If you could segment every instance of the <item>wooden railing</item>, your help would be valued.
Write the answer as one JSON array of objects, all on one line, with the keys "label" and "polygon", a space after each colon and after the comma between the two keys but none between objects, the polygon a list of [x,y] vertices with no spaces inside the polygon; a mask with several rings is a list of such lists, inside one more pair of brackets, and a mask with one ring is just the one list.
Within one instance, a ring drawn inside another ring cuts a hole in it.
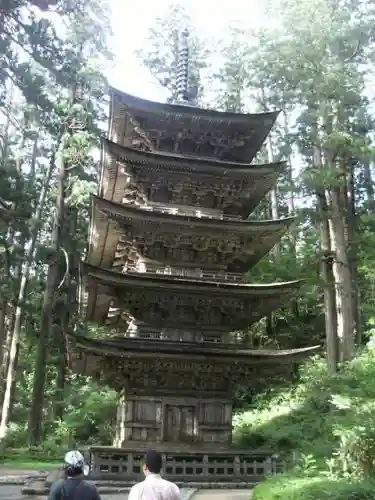
[{"label": "wooden railing", "polygon": [[[162,452],[162,474],[165,478],[177,482],[227,482],[259,482],[267,476],[280,471],[282,467],[278,457],[243,451],[180,451],[168,452],[167,448]],[[90,447],[91,477],[96,480],[139,480],[142,476],[142,468],[144,457],[144,452],[130,448]]]},{"label": "wooden railing", "polygon": [[152,263],[145,262],[136,266],[128,266],[125,268],[125,272],[132,273],[152,273],[166,276],[176,276],[186,278],[205,280],[222,281],[226,282],[243,283],[247,283],[246,276],[243,274],[220,271],[204,270],[198,269],[178,268],[167,266],[162,266]]},{"label": "wooden railing", "polygon": [[231,216],[225,215],[220,211],[210,210],[203,208],[199,209],[192,207],[186,206],[182,207],[172,206],[171,205],[158,203],[159,204],[145,205],[140,205],[139,208],[143,210],[152,211],[172,215],[191,216],[189,217],[206,218],[219,220],[223,220],[234,221],[239,222],[244,221],[241,216]]},{"label": "wooden railing", "polygon": [[221,344],[221,348],[227,344],[231,345],[238,342],[231,337],[229,338],[220,336],[220,335],[205,334],[201,332],[190,332],[180,331],[182,332],[175,331],[171,332],[142,329],[139,331],[129,331],[122,334],[126,338],[137,338],[145,340],[159,340],[179,342],[189,342],[200,343]]}]

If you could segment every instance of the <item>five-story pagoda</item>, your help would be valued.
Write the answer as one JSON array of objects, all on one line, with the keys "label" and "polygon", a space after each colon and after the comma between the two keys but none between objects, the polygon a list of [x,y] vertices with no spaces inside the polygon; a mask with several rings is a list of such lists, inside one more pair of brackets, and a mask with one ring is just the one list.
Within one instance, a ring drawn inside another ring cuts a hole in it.
[{"label": "five-story pagoda", "polygon": [[232,421],[232,389],[238,381],[252,384],[269,373],[274,374],[304,357],[311,349],[280,351],[250,350],[236,343],[232,332],[246,328],[291,299],[298,292],[299,282],[248,284],[244,274],[274,246],[291,224],[292,219],[255,221],[247,217],[275,183],[285,164],[251,165],[275,120],[278,113],[245,114],[227,113],[193,107],[188,100],[186,54],[182,54],[178,83],[180,102],[174,105],[151,102],[111,89],[110,121],[108,139],[103,141],[102,170],[98,195],[93,197],[89,253],[86,265],[86,319],[107,326],[113,336],[101,340],[78,337],[72,339],[72,369],[93,376],[120,392],[115,444],[114,448],[94,447],[93,476],[114,476],[133,479],[140,470],[140,460],[145,449],[152,447],[163,451],[165,474],[177,480],[211,478],[233,481],[247,475],[260,476],[265,472],[266,459],[230,449]]}]

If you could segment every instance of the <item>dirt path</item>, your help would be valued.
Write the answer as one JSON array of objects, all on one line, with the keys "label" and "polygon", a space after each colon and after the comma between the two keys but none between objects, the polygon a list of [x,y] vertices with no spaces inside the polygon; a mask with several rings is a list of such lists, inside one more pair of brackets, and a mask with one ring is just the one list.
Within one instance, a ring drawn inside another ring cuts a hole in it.
[{"label": "dirt path", "polygon": [[[21,483],[21,477],[39,475],[41,471],[19,469],[15,469],[10,467],[0,466],[0,498],[2,500],[25,500],[27,497],[23,496],[21,492],[21,484],[7,485],[1,483],[10,478],[19,479]],[[181,494],[182,500],[250,500],[252,492],[249,489],[245,490],[239,489],[229,490],[225,489],[217,490],[203,490],[197,491],[191,498],[191,490],[182,489]],[[120,494],[102,494],[102,500],[127,500],[128,496],[125,492]],[[40,497],[34,497],[35,499],[42,500]]]},{"label": "dirt path", "polygon": [[[28,498],[31,500],[43,500],[47,497],[33,496],[29,497],[21,495],[21,486],[15,485],[0,485],[0,500],[25,500]],[[129,494],[125,493],[119,494],[101,494],[102,500],[127,500]],[[188,500],[190,496],[188,490],[181,490],[181,500]],[[231,496],[227,498],[232,498]]]}]

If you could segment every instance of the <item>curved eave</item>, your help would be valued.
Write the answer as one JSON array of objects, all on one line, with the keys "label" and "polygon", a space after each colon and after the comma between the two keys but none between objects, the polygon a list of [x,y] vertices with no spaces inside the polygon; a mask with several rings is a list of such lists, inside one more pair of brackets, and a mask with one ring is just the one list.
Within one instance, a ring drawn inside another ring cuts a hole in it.
[{"label": "curved eave", "polygon": [[231,345],[220,347],[211,345],[183,342],[151,341],[152,342],[136,339],[126,339],[115,341],[85,338],[87,337],[71,336],[76,349],[96,355],[101,356],[121,357],[130,356],[155,357],[155,352],[182,358],[196,356],[203,358],[208,358],[219,357],[221,362],[245,361],[253,364],[260,363],[275,363],[296,361],[305,358],[318,350],[321,346],[315,346],[296,349],[274,350],[255,350],[242,348]]},{"label": "curved eave", "polygon": [[[275,112],[248,114],[230,113],[184,106],[158,103],[138,98],[112,89],[112,103],[111,130],[115,137],[122,137],[118,142],[122,142],[123,133],[118,134],[126,115],[132,119],[134,125],[141,130],[150,148],[162,151],[175,151],[176,144],[180,153],[185,154],[194,153],[191,149],[191,142],[185,146],[178,130],[190,129],[195,138],[192,142],[196,142],[198,137],[206,137],[205,143],[206,147],[199,147],[202,156],[224,158],[229,161],[250,162],[256,155],[271,129],[279,113]],[[160,141],[159,132],[163,132],[173,141]],[[216,129],[216,138],[212,143],[211,136],[213,128]],[[228,143],[224,147],[223,140]]]},{"label": "curved eave", "polygon": [[98,210],[110,218],[113,217],[118,221],[125,219],[133,219],[134,221],[172,225],[182,227],[187,225],[193,225],[198,230],[217,230],[229,232],[253,233],[266,232],[274,232],[285,231],[297,218],[291,217],[281,219],[257,221],[251,220],[223,220],[204,217],[199,217],[169,214],[140,208],[130,205],[124,205],[110,201],[92,194],[92,202]]},{"label": "curved eave", "polygon": [[156,166],[167,171],[179,171],[184,172],[188,169],[190,173],[226,176],[237,176],[246,177],[262,175],[280,175],[286,168],[286,161],[263,164],[242,163],[216,160],[209,158],[195,158],[182,155],[164,153],[155,151],[143,151],[120,145],[107,139],[103,139],[102,144],[103,151],[108,154],[116,157],[117,161],[128,162],[134,164]]},{"label": "curved eave", "polygon": [[179,116],[188,116],[193,119],[200,118],[209,121],[242,123],[247,124],[251,124],[266,123],[271,129],[280,111],[265,112],[261,113],[245,114],[229,112],[224,112],[196,107],[186,106],[174,104],[162,103],[143,99],[121,91],[110,86],[110,92],[111,96],[115,97],[124,103],[127,107],[147,113],[175,115],[177,120]]},{"label": "curved eave", "polygon": [[86,263],[84,264],[86,275],[100,284],[111,287],[118,288],[138,288],[142,289],[147,288],[160,290],[160,287],[164,287],[171,291],[177,290],[186,293],[211,293],[215,295],[231,296],[236,295],[253,296],[257,297],[261,296],[268,298],[273,296],[288,295],[298,290],[303,280],[296,280],[292,281],[268,284],[241,284],[192,279],[175,276],[156,275],[144,274],[140,273],[134,274],[125,274],[100,268]]},{"label": "curved eave", "polygon": [[[183,234],[187,231],[197,235],[197,238],[201,236],[218,237],[222,240],[230,241],[234,239],[243,241],[243,253],[226,261],[225,267],[228,272],[245,273],[270,251],[296,220],[292,217],[278,220],[256,221],[244,221],[220,220],[164,214],[156,211],[152,212],[112,202],[96,196],[92,196],[92,208],[89,251],[87,260],[90,264],[106,268],[112,267],[120,234],[124,234],[129,227],[135,235],[141,236],[144,231],[153,231],[157,226],[167,234],[172,230],[178,234]],[[160,261],[165,264],[180,267],[186,264],[171,260]],[[138,256],[147,259],[147,255],[142,254]],[[197,261],[197,265],[207,266]]]},{"label": "curved eave", "polygon": [[[149,185],[156,181],[159,175],[169,178],[172,185],[183,182],[190,183],[193,175],[193,182],[198,181],[204,183],[209,190],[215,184],[219,189],[222,184],[239,181],[244,184],[242,190],[235,192],[240,196],[230,197],[228,201],[228,206],[224,211],[246,218],[275,185],[280,174],[286,169],[283,162],[265,165],[246,165],[246,168],[226,168],[227,163],[185,157],[180,160],[173,156],[139,152],[128,148],[124,148],[131,155],[131,159],[111,153],[103,145],[102,152],[102,166],[98,193],[103,197],[112,201],[121,202],[121,196],[130,180],[131,184],[138,185],[141,189],[144,184]],[[203,201],[202,208],[212,208]],[[117,147],[123,151],[123,147]],[[228,208],[232,205],[232,209]]]}]

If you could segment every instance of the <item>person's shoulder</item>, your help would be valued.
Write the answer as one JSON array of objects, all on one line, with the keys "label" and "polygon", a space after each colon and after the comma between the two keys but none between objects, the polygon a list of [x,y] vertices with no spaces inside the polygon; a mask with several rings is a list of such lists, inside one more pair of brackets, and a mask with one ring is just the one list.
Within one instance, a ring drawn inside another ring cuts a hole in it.
[{"label": "person's shoulder", "polygon": [[180,489],[179,488],[175,483],[168,481],[168,487],[166,490],[167,495],[172,499],[172,498],[175,500],[182,498],[181,497]]},{"label": "person's shoulder", "polygon": [[139,482],[133,485],[133,488],[132,486],[131,491],[135,492],[139,490],[141,488],[145,481],[140,481],[142,482]]},{"label": "person's shoulder", "polygon": [[82,482],[85,486],[94,490],[96,490],[97,489],[96,484],[92,481],[85,479],[83,480],[82,481]]},{"label": "person's shoulder", "polygon": [[163,479],[167,485],[170,490],[178,492],[180,491],[178,486],[174,483],[165,479]]},{"label": "person's shoulder", "polygon": [[66,482],[66,478],[62,478],[64,477],[58,479],[52,484],[52,488],[54,489],[58,489],[62,487],[65,483]]},{"label": "person's shoulder", "polygon": [[138,500],[139,496],[139,493],[144,483],[144,481],[140,482],[139,482],[133,485],[129,492],[129,494],[128,499],[131,500],[136,499]]}]

